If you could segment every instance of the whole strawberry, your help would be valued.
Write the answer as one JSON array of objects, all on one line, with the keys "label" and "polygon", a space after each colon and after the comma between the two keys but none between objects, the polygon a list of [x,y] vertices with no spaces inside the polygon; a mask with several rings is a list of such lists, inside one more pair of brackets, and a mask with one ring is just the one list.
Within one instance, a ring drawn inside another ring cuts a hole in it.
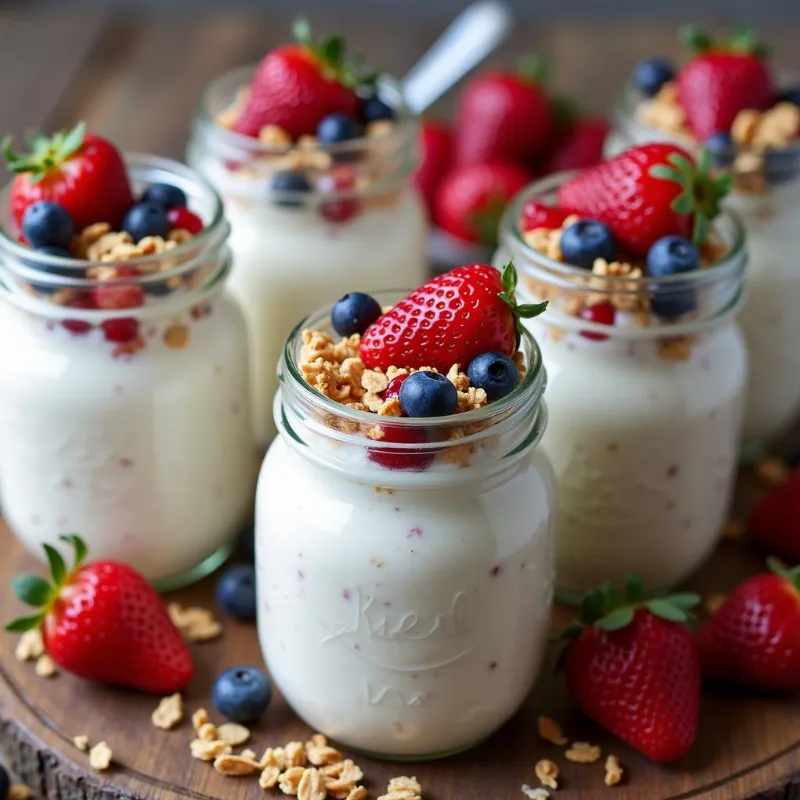
[{"label": "whole strawberry", "polygon": [[696,641],[703,672],[706,677],[753,687],[784,691],[800,691],[800,566],[790,569],[783,567],[776,559],[768,559],[771,573],[755,575],[738,586],[719,610],[698,631]]},{"label": "whole strawberry", "polygon": [[520,72],[496,71],[476,76],[465,87],[459,98],[454,129],[456,138],[455,149],[455,163],[460,166],[481,162],[501,160],[528,164],[541,153],[549,141],[556,124],[553,106],[541,86],[542,70],[541,62],[530,58],[521,64]]},{"label": "whole strawberry", "polygon": [[792,563],[800,563],[800,468],[793,470],[786,480],[770,491],[753,506],[747,522],[747,530],[751,535],[765,550],[786,558]]},{"label": "whole strawberry", "polygon": [[279,47],[267,54],[256,69],[246,106],[234,127],[237,132],[256,138],[265,125],[276,125],[294,137],[315,134],[320,121],[330,114],[341,113],[355,119],[360,101],[353,88],[363,81],[353,64],[346,62],[344,40],[336,36],[317,44],[313,41],[307,21],[299,19],[295,24],[295,33],[298,43]]},{"label": "whole strawberry", "polygon": [[73,130],[60,132],[49,138],[43,135],[31,136],[32,154],[21,156],[12,150],[10,138],[3,142],[3,152],[8,168],[15,176],[11,189],[10,208],[15,222],[20,226],[25,209],[42,199],[58,203],[69,213],[77,231],[96,222],[108,222],[113,228],[118,230],[123,218],[134,202],[126,167],[120,152],[108,141],[86,131],[84,123],[80,123]]},{"label": "whole strawberry", "polygon": [[667,142],[633,147],[592,167],[583,170],[561,186],[558,192],[558,204],[605,223],[611,230],[617,243],[633,257],[643,257],[657,240],[669,235],[679,235],[692,239],[697,246],[705,240],[711,221],[719,214],[721,200],[730,189],[731,181],[729,174],[715,179],[709,173],[711,163],[708,151],[702,150],[697,162],[682,148]]},{"label": "whole strawberry", "polygon": [[414,175],[414,182],[421,194],[428,211],[429,217],[433,217],[436,192],[440,184],[449,170],[452,153],[452,135],[447,126],[442,123],[433,121],[422,121],[419,138],[420,159]]},{"label": "whole strawberry", "polygon": [[610,129],[608,122],[601,118],[584,117],[576,120],[564,134],[560,137],[543,165],[543,172],[546,174],[569,170],[582,169],[592,166],[602,161],[605,141]]},{"label": "whole strawberry", "polygon": [[638,578],[630,576],[624,598],[608,587],[592,591],[582,601],[579,618],[563,634],[571,639],[561,660],[569,692],[586,714],[628,744],[656,762],[675,762],[688,752],[696,736],[700,695],[700,667],[693,639],[682,623],[688,620],[690,609],[699,602],[698,596],[686,593],[646,601]]},{"label": "whole strawberry", "polygon": [[368,368],[385,370],[392,365],[413,368],[429,366],[445,374],[455,362],[465,367],[478,355],[488,352],[502,353],[511,356],[516,350],[521,329],[520,318],[531,318],[543,313],[548,303],[518,306],[514,297],[517,279],[513,265],[509,263],[502,273],[491,266],[476,264],[459,267],[433,279],[412,292],[368,327],[361,339],[360,356]]},{"label": "whole strawberry", "polygon": [[434,221],[437,226],[451,235],[466,242],[483,244],[488,247],[496,247],[500,218],[509,201],[531,181],[531,175],[523,168],[509,162],[487,162],[454,168],[439,185],[434,204]]},{"label": "whole strawberry", "polygon": [[772,104],[775,96],[775,87],[771,72],[765,61],[765,54],[752,30],[744,29],[735,32],[727,42],[717,43],[703,31],[691,28],[685,32],[685,39],[696,54],[677,74],[678,98],[691,128],[697,138],[704,141],[715,133],[728,132],[737,114],[744,109],[764,110]]},{"label": "whole strawberry", "polygon": [[87,547],[79,537],[72,535],[59,537],[74,548],[74,563],[69,573],[59,552],[51,545],[44,545],[52,574],[52,583],[38,576],[24,574],[13,581],[12,588],[19,599],[40,609],[35,615],[18,619],[6,626],[7,631],[20,632],[41,626],[45,649],[52,659],[65,670],[87,680],[123,686],[159,694],[177,692],[187,685],[193,674],[192,658],[180,633],[171,620],[158,594],[140,574],[127,565],[112,561],[84,562]]}]

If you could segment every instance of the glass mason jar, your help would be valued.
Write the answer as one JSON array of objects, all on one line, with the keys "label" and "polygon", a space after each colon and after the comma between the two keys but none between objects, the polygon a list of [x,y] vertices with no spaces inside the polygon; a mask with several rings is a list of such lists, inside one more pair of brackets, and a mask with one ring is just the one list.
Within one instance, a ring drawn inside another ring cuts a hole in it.
[{"label": "glass mason jar", "polygon": [[[742,457],[748,461],[755,459],[796,420],[800,409],[800,349],[795,345],[800,339],[800,273],[797,251],[797,226],[800,213],[800,141],[793,146],[767,155],[766,160],[743,153],[739,159],[735,150],[720,156],[725,163],[731,165],[734,173],[734,189],[724,202],[740,216],[746,226],[749,257],[747,284],[747,302],[738,318],[748,348],[750,367],[749,387],[745,404]],[[653,141],[673,141],[691,151],[697,149],[697,142],[686,137],[678,137],[641,121],[636,114],[638,98],[631,86],[626,92],[616,114],[616,127],[607,140],[607,155],[613,155],[628,147]]]},{"label": "glass mason jar", "polygon": [[[557,567],[558,595],[567,601],[606,581],[621,585],[629,571],[636,571],[652,590],[667,589],[689,576],[713,550],[724,524],[734,482],[747,370],[746,352],[734,319],[742,303],[746,253],[743,227],[736,216],[726,211],[714,224],[729,249],[721,261],[691,274],[664,278],[602,277],[551,259],[528,246],[518,227],[522,206],[533,197],[551,199],[566,176],[560,174],[533,184],[511,203],[502,220],[498,263],[513,258],[520,275],[519,302],[551,301],[545,314],[526,323],[539,342],[548,376],[549,423],[542,444],[552,462],[558,482]],[[641,310],[651,303],[694,305],[695,311],[669,322]],[[613,327],[579,318],[584,307],[614,304],[616,316]]]},{"label": "glass mason jar", "polygon": [[[288,338],[280,370],[281,389],[275,400],[275,418],[280,432],[265,457],[256,493],[256,545],[259,639],[272,677],[292,707],[309,725],[349,747],[391,758],[432,758],[468,748],[489,736],[512,716],[532,688],[546,641],[553,588],[555,485],[552,470],[537,446],[547,423],[542,394],[546,380],[537,345],[527,333],[522,341],[528,372],[515,391],[494,404],[450,418],[390,418],[353,410],[319,394],[304,381],[298,363],[303,328],[328,328],[329,306],[300,323]],[[392,444],[366,436],[380,418],[380,427],[425,433],[424,444]],[[408,469],[389,469],[372,459],[375,453],[409,459]],[[378,293],[381,302],[397,301],[398,293]]]},{"label": "glass mason jar", "polygon": [[[425,237],[426,225],[421,202],[410,182],[417,157],[417,122],[400,108],[398,88],[385,84],[382,98],[397,108],[397,122],[386,135],[365,137],[312,151],[271,144],[230,131],[216,122],[220,113],[232,106],[241,87],[250,84],[253,67],[226,73],[207,88],[196,117],[187,153],[188,162],[206,176],[223,196],[232,230],[230,243],[235,257],[235,268],[228,285],[244,311],[249,331],[251,351],[251,389],[255,438],[264,449],[275,433],[272,417],[272,400],[277,387],[275,370],[285,339],[298,319],[331,298],[365,287],[387,289],[406,284],[419,285],[426,279]],[[314,189],[306,192],[276,192],[271,186],[275,172],[301,166]]]},{"label": "glass mason jar", "polygon": [[[135,192],[156,181],[176,185],[186,192],[190,207],[206,224],[198,235],[168,251],[113,264],[47,256],[17,243],[17,229],[9,214],[8,187],[0,200],[0,443],[0,480],[4,517],[18,540],[39,558],[43,542],[55,543],[60,534],[76,532],[87,542],[92,557],[116,559],[130,564],[163,589],[185,584],[211,571],[226,557],[238,532],[249,518],[255,482],[255,468],[249,416],[246,331],[240,310],[222,291],[232,261],[226,243],[228,229],[218,194],[192,171],[175,162],[151,156],[130,155],[126,160]],[[98,291],[143,298],[139,307],[104,311],[91,301]],[[123,270],[125,278],[108,279],[109,269]]]}]

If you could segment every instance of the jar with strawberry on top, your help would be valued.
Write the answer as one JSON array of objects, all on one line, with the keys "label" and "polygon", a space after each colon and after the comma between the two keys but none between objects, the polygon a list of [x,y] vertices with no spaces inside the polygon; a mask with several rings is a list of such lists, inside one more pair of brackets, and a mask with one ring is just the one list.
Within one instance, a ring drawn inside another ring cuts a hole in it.
[{"label": "jar with strawberry on top", "polygon": [[296,24],[297,43],[281,46],[268,53],[258,66],[239,69],[218,78],[205,90],[187,150],[188,162],[207,177],[225,199],[236,266],[229,283],[245,314],[250,335],[253,419],[256,441],[264,449],[275,432],[270,409],[277,384],[275,370],[283,343],[295,322],[312,308],[360,284],[382,289],[422,281],[426,271],[424,214],[411,178],[417,159],[417,122],[404,107],[398,84],[385,76],[365,73],[357,60],[346,59],[341,37],[314,42],[305,21]]},{"label": "jar with strawberry on top", "polygon": [[63,533],[78,533],[97,557],[127,562],[162,588],[197,579],[221,563],[248,517],[255,479],[254,452],[250,430],[246,334],[241,312],[223,291],[231,261],[220,197],[197,173],[173,161],[147,155],[122,156],[112,144],[79,127],[48,139],[39,136],[33,155],[23,156],[6,149],[9,168],[17,174],[0,199],[0,465],[4,517],[17,538],[34,554]]},{"label": "jar with strawberry on top", "polygon": [[797,218],[800,213],[800,81],[778,77],[766,51],[750,29],[734,31],[728,39],[716,41],[700,30],[688,29],[684,37],[694,53],[679,69],[663,58],[650,58],[637,65],[617,112],[617,127],[608,143],[609,152],[651,141],[672,141],[693,152],[705,145],[718,167],[730,168],[734,176],[733,190],[725,202],[742,217],[747,230],[750,265],[748,272],[748,298],[739,320],[750,356],[751,372],[744,420],[744,458],[751,461],[795,420],[800,410],[800,350],[795,346],[800,336],[800,316],[795,312],[800,302],[800,279],[796,243]]},{"label": "jar with strawberry on top", "polygon": [[520,314],[536,315],[540,306],[518,306],[513,298],[514,270],[501,274],[490,266],[470,265],[453,270],[408,294],[355,292],[300,321],[285,344],[274,416],[280,433],[265,456],[256,496],[256,555],[259,637],[272,677],[296,712],[313,728],[353,748],[390,757],[431,758],[465,749],[488,737],[513,715],[532,687],[546,641],[553,586],[555,483],[550,465],[538,445],[547,424],[542,394],[546,378],[535,340],[515,324]]},{"label": "jar with strawberry on top", "polygon": [[553,462],[559,486],[557,573],[564,600],[570,600],[606,580],[618,586],[632,570],[657,590],[667,588],[685,579],[709,555],[722,531],[734,483],[748,360],[735,320],[744,300],[745,234],[739,217],[718,207],[729,179],[709,177],[707,156],[698,162],[673,144],[639,146],[572,176],[553,176],[533,184],[508,208],[503,221],[497,264],[511,257],[521,273],[519,292],[521,302],[549,300],[548,312],[528,324],[540,343],[547,373],[551,416],[542,444]]}]

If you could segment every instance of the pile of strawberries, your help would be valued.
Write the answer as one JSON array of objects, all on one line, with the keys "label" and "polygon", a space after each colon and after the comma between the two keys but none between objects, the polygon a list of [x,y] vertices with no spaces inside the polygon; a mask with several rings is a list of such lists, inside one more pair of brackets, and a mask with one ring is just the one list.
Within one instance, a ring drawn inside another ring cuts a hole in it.
[{"label": "pile of strawberries", "polygon": [[604,119],[578,116],[563,103],[549,94],[543,83],[543,66],[535,58],[522,59],[519,71],[497,70],[477,75],[466,84],[460,95],[452,128],[441,122],[431,121],[423,122],[421,134],[421,160],[415,181],[423,196],[432,222],[443,231],[461,241],[491,247],[495,246],[500,215],[512,196],[536,178],[554,172],[588,167],[600,161],[609,126]]}]

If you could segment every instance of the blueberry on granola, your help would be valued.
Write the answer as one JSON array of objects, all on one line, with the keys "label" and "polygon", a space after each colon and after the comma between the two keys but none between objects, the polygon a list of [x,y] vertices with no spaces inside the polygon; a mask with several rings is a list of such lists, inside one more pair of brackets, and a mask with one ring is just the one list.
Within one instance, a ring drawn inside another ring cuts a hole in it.
[{"label": "blueberry on granola", "polygon": [[672,80],[675,74],[672,66],[669,61],[661,57],[653,57],[642,61],[635,66],[633,76],[633,81],[637,90],[647,97],[654,97],[666,83]]},{"label": "blueberry on granola", "polygon": [[223,671],[216,679],[212,688],[212,701],[216,709],[229,720],[239,723],[252,722],[265,712],[270,703],[272,691],[269,679],[261,670],[250,666],[236,666]]},{"label": "blueberry on granola", "polygon": [[271,188],[274,194],[273,202],[277,205],[289,208],[302,206],[304,202],[302,195],[311,191],[311,185],[303,171],[296,170],[285,170],[276,172],[272,179]]},{"label": "blueberry on granola", "polygon": [[360,292],[352,292],[345,295],[336,302],[332,308],[331,317],[333,328],[339,335],[348,337],[354,334],[363,334],[369,326],[381,316],[382,312],[381,308],[377,301],[368,294]]},{"label": "blueberry on granola", "polygon": [[399,395],[400,404],[406,416],[411,417],[433,417],[450,415],[455,413],[458,405],[458,393],[452,382],[442,374],[425,370],[410,375],[401,385]]},{"label": "blueberry on granola", "polygon": [[373,95],[363,100],[361,108],[361,120],[366,125],[372,122],[387,120],[392,121],[395,117],[395,113],[393,109],[376,95]]},{"label": "blueberry on granola", "polygon": [[178,187],[170,184],[160,183],[156,183],[149,186],[142,195],[142,202],[158,203],[167,210],[178,207],[185,207],[187,204],[187,198],[185,192]]},{"label": "blueberry on granola", "polygon": [[471,385],[476,388],[481,388],[485,391],[489,401],[494,401],[510,393],[517,385],[519,378],[519,371],[513,359],[504,354],[492,352],[488,352],[480,355],[471,362],[467,370]]},{"label": "blueberry on granola", "polygon": [[128,233],[136,243],[148,236],[167,238],[170,228],[165,209],[161,204],[153,202],[140,202],[133,206],[126,215],[122,224],[122,230]]},{"label": "blueberry on granola", "polygon": [[[648,274],[655,277],[667,277],[699,270],[700,262],[699,253],[693,243],[681,236],[666,236],[655,242],[648,252],[646,264]],[[674,318],[688,313],[696,307],[695,292],[690,288],[686,288],[684,284],[678,283],[658,288],[651,300],[651,308],[656,315],[665,318]]]},{"label": "blueberry on granola", "polygon": [[358,121],[343,113],[334,113],[323,118],[320,122],[317,129],[317,139],[320,144],[325,145],[330,145],[358,138],[362,135],[362,128]]},{"label": "blueberry on granola", "polygon": [[610,261],[614,258],[615,246],[614,238],[610,230],[604,223],[591,219],[582,219],[569,226],[563,231],[560,242],[560,247],[564,260],[569,264],[587,269],[591,269],[596,259],[600,258]]},{"label": "blueberry on granola", "polygon": [[64,249],[68,247],[75,232],[74,224],[70,215],[66,209],[58,203],[43,200],[34,203],[26,208],[22,218],[22,230],[26,240],[34,248],[48,247],[52,246]]}]

